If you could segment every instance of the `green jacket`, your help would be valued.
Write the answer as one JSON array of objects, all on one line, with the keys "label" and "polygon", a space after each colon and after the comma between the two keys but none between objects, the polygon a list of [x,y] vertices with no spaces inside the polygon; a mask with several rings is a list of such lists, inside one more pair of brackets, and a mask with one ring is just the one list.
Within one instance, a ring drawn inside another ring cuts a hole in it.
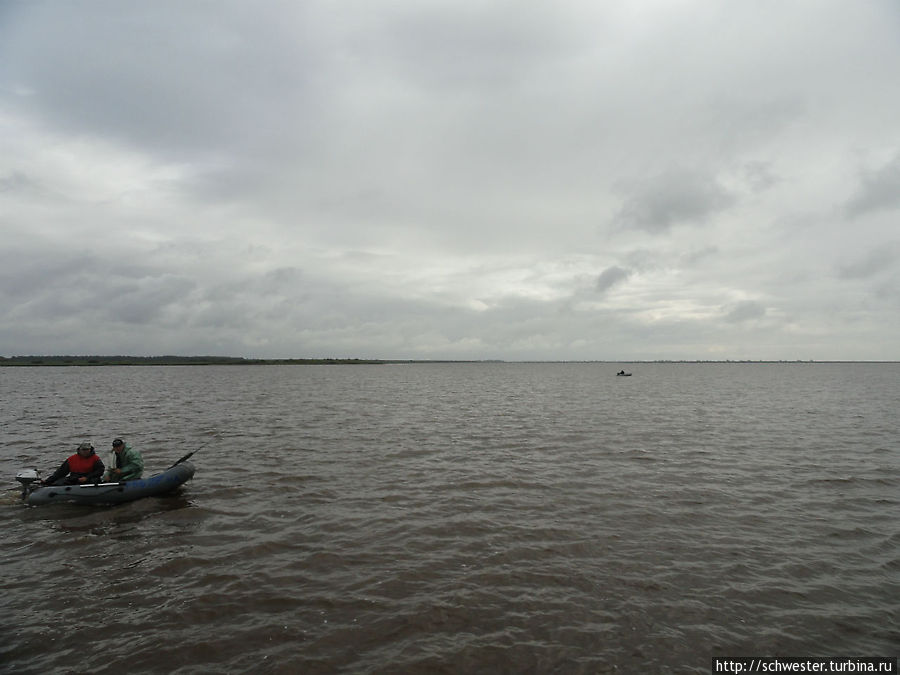
[{"label": "green jacket", "polygon": [[[111,479],[123,481],[139,479],[142,474],[144,466],[141,454],[127,443],[121,454],[113,452],[117,457],[111,456],[111,461],[108,469],[110,473],[106,475]],[[110,472],[116,468],[122,469],[122,475],[113,477]]]}]

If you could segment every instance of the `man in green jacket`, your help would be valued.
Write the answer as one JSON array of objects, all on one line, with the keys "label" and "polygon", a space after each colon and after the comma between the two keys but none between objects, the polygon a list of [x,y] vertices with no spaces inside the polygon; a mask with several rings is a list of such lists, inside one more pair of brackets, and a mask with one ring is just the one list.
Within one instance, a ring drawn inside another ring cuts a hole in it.
[{"label": "man in green jacket", "polygon": [[125,481],[139,479],[143,471],[143,460],[141,454],[118,437],[113,441],[112,446],[113,451],[110,456],[109,470],[105,478],[107,482]]}]

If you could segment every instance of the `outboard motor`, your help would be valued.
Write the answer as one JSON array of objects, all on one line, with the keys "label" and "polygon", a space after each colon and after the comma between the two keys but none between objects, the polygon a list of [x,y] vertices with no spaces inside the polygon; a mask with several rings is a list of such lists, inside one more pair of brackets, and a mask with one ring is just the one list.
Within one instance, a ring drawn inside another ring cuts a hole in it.
[{"label": "outboard motor", "polygon": [[33,489],[32,483],[39,480],[39,474],[37,470],[33,469],[23,469],[16,474],[16,480],[22,484],[22,499],[24,500]]}]

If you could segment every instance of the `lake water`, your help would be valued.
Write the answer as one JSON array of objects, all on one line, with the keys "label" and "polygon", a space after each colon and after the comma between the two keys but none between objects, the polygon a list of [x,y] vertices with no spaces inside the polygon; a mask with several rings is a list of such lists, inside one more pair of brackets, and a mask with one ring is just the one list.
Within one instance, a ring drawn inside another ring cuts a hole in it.
[{"label": "lake water", "polygon": [[[0,599],[0,668],[8,672],[177,673],[708,673],[714,656],[896,656],[900,634],[900,364],[497,364],[322,366],[0,368],[0,471],[8,482],[0,509],[2,580]],[[196,477],[176,494],[113,507],[58,505],[27,508],[16,501],[14,473],[32,465],[47,475],[85,438],[104,450],[119,435],[143,452],[149,476],[195,448]],[[634,377],[615,377],[622,366]]]}]

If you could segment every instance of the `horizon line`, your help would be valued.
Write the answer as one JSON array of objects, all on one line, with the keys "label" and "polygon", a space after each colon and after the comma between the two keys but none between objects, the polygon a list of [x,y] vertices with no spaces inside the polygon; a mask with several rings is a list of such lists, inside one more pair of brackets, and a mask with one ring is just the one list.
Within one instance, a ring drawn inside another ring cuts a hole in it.
[{"label": "horizon line", "polygon": [[[341,363],[379,364],[418,363],[623,363],[649,364],[656,363],[870,363],[899,363],[894,359],[826,359],[742,358],[712,359],[705,358],[605,359],[526,359],[472,358],[464,359],[442,358],[380,358],[352,357],[253,357],[210,355],[177,355],[173,354],[151,355],[94,355],[58,354],[54,355],[26,355],[0,356],[0,365],[140,365],[143,361],[208,362],[212,365],[266,364],[311,362],[316,364]],[[127,361],[134,363],[109,363]],[[43,363],[48,360],[54,363]]]}]

